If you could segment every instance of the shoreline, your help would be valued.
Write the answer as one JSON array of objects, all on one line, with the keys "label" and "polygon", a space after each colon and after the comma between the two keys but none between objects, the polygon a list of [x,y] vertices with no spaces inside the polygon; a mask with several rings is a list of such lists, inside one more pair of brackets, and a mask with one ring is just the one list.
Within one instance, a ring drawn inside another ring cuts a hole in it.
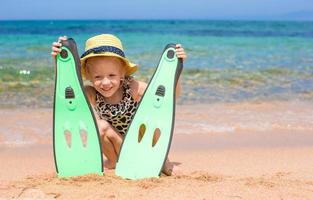
[{"label": "shoreline", "polygon": [[[313,140],[311,140],[311,134],[313,131],[313,103],[300,101],[271,101],[269,102],[253,102],[231,103],[202,104],[188,105],[176,105],[176,113],[174,131],[173,135],[175,144],[175,138],[179,140],[180,135],[193,135],[199,141],[206,141],[201,139],[206,137],[215,139],[216,144],[212,142],[207,143],[216,147],[229,145],[234,147],[242,145],[245,146],[275,146],[313,145]],[[4,147],[15,146],[23,146],[41,144],[52,144],[53,109],[49,108],[21,108],[5,109],[1,108],[0,118],[5,119],[0,121],[0,145]],[[282,141],[280,137],[284,137]],[[176,144],[180,146],[180,142]]]},{"label": "shoreline", "polygon": [[[187,67],[182,71],[182,95],[176,100],[180,104],[195,104],[218,103],[232,103],[250,101],[293,101],[297,100],[302,101],[312,101],[313,97],[313,80],[311,76],[312,71],[309,67],[302,69],[298,69],[271,66],[260,69],[250,69],[231,67],[222,68],[210,67],[203,68]],[[0,68],[0,108],[26,107],[43,108],[53,107],[54,76],[54,72],[52,66],[23,70],[11,67]],[[148,82],[155,68],[147,67],[143,67],[139,73],[133,75],[137,79],[146,82]],[[23,74],[22,71],[29,71],[31,74]]]}]

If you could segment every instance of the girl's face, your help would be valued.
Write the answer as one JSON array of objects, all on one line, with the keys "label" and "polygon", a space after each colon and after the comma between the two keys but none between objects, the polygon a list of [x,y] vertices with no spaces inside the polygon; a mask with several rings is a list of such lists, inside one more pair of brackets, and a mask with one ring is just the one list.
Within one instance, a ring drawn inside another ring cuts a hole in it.
[{"label": "girl's face", "polygon": [[86,64],[87,78],[92,82],[95,89],[105,97],[111,97],[117,92],[120,87],[122,81],[120,80],[124,79],[125,73],[125,69],[121,60],[117,58],[111,57],[99,56],[101,57],[95,57],[88,59],[87,63]]}]

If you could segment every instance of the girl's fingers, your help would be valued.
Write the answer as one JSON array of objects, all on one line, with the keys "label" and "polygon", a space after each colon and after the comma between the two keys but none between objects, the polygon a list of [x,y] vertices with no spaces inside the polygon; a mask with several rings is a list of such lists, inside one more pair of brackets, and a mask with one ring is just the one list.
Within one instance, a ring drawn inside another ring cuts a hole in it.
[{"label": "girl's fingers", "polygon": [[184,48],[180,47],[178,48],[176,48],[176,52],[184,52]]},{"label": "girl's fingers", "polygon": [[54,42],[53,41],[52,46],[59,47],[63,46],[62,45],[62,44],[58,42]]},{"label": "girl's fingers", "polygon": [[176,54],[178,58],[182,58],[184,61],[187,57],[188,56],[184,53],[178,53]]},{"label": "girl's fingers", "polygon": [[58,41],[67,40],[67,36],[60,36],[58,39]]},{"label": "girl's fingers", "polygon": [[52,45],[52,49],[51,47],[52,51],[51,54],[54,58],[59,52],[60,54],[61,50],[60,48],[62,45],[61,41],[63,41],[67,40],[67,36],[61,36],[59,37],[57,42],[53,42]]},{"label": "girl's fingers", "polygon": [[176,48],[180,48],[182,45],[180,44],[176,44]]},{"label": "girl's fingers", "polygon": [[61,49],[57,47],[52,47],[52,51],[55,52],[61,52]]},{"label": "girl's fingers", "polygon": [[179,55],[177,56],[185,55],[186,57],[186,53],[184,52],[180,52],[175,54]]},{"label": "girl's fingers", "polygon": [[178,58],[186,58],[186,55],[177,55]]},{"label": "girl's fingers", "polygon": [[181,44],[176,44],[176,53],[177,57],[183,59],[184,61],[187,57],[186,53],[185,53],[184,49]]}]

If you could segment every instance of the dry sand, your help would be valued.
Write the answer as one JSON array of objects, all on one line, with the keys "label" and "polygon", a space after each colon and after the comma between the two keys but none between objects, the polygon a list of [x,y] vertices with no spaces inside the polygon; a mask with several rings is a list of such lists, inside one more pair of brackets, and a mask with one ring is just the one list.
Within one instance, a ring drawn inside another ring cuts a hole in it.
[{"label": "dry sand", "polygon": [[2,109],[0,113],[0,158],[1,162],[0,179],[0,200],[5,199],[167,199],[267,199],[313,200],[313,104],[301,102],[269,102],[257,103],[248,103],[221,104],[207,105],[186,105],[177,107],[175,133],[169,158],[181,169],[181,175],[134,181],[122,179],[114,175],[114,171],[106,171],[104,176],[89,175],[67,179],[60,179],[56,177],[51,143],[52,109],[46,109],[14,109],[10,110]]}]

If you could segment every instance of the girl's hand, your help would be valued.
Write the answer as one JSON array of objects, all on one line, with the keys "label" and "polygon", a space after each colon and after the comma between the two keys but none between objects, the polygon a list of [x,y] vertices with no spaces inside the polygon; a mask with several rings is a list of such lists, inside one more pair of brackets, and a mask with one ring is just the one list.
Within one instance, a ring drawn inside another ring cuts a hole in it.
[{"label": "girl's hand", "polygon": [[52,51],[51,53],[52,57],[56,57],[57,54],[61,52],[61,51],[60,47],[62,46],[61,41],[63,41],[67,40],[67,37],[66,36],[62,36],[60,37],[59,37],[57,42],[53,42],[52,45]]},{"label": "girl's hand", "polygon": [[185,61],[187,57],[186,53],[183,48],[181,44],[176,44],[176,51],[177,57],[182,59],[184,63],[184,61]]}]

